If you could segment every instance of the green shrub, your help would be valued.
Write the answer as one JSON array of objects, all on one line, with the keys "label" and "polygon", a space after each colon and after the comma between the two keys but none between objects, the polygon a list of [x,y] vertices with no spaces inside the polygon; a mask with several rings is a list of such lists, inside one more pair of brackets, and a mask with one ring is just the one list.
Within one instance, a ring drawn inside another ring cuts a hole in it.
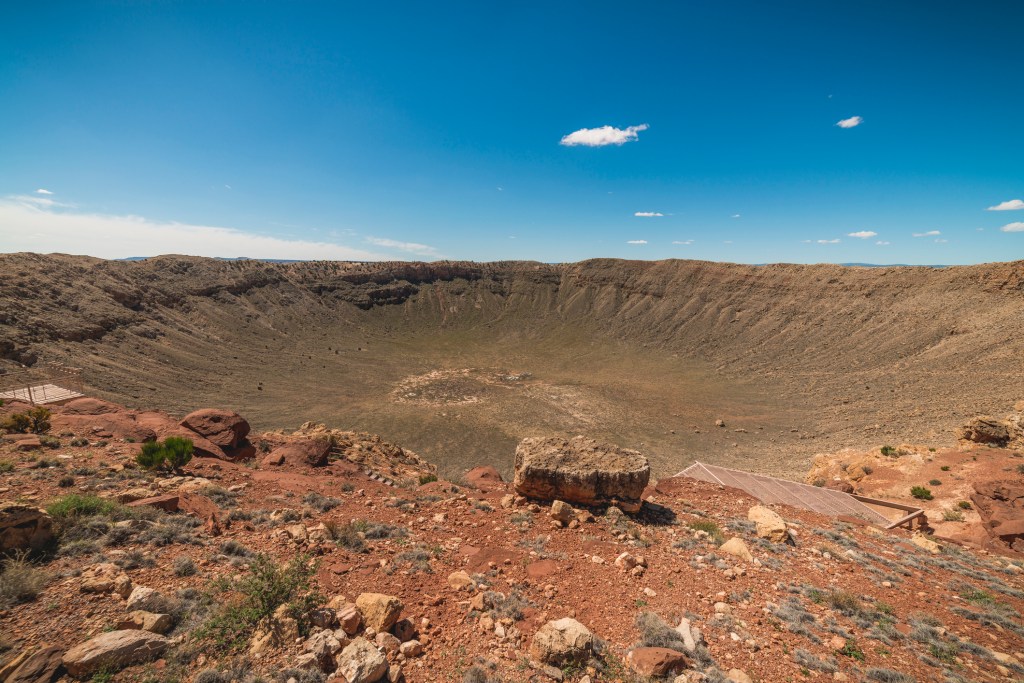
[{"label": "green shrub", "polygon": [[301,630],[306,626],[305,618],[311,610],[323,601],[323,597],[311,589],[311,580],[315,573],[315,566],[310,566],[308,554],[294,557],[287,565],[278,565],[266,555],[258,554],[251,561],[249,574],[235,585],[236,598],[225,602],[220,609],[198,632],[199,637],[212,640],[218,646],[240,648],[245,645],[259,620],[270,616],[282,605],[289,605],[289,615],[299,620]]},{"label": "green shrub", "polygon": [[944,465],[940,467],[940,469],[941,471],[946,472],[950,471],[951,467],[947,465]]},{"label": "green shrub", "polygon": [[421,486],[430,483],[438,481],[438,478],[436,474],[431,473],[429,474],[421,475],[419,478],[419,483]]},{"label": "green shrub", "polygon": [[63,475],[58,482],[58,486],[62,488],[69,488],[75,484],[75,480],[74,476],[70,475]]},{"label": "green shrub", "polygon": [[6,460],[0,460],[0,473],[8,473],[13,472],[15,468],[15,465],[12,461],[4,459]]},{"label": "green shrub", "polygon": [[962,512],[958,510],[952,509],[947,509],[943,511],[943,521],[951,521],[960,522],[964,520],[964,516]]},{"label": "green shrub", "polygon": [[0,423],[0,427],[11,433],[28,433],[31,427],[32,422],[28,415],[19,413],[15,413],[7,417]]},{"label": "green shrub", "polygon": [[843,648],[838,651],[840,654],[858,661],[864,661],[865,657],[863,652],[852,638],[849,638]]},{"label": "green shrub", "polygon": [[930,490],[922,486],[915,486],[910,489],[911,496],[917,499],[924,500],[932,500],[933,496]]},{"label": "green shrub", "polygon": [[150,470],[160,469],[165,467],[175,471],[179,470],[191,460],[195,448],[192,440],[182,437],[172,437],[167,438],[162,442],[149,442],[143,443],[140,451],[136,457],[136,462],[145,469]]},{"label": "green shrub", "polygon": [[898,453],[897,449],[888,445],[884,445],[886,446],[881,447],[880,451],[883,456],[891,457],[895,457]]},{"label": "green shrub", "polygon": [[927,483],[932,486],[938,486],[943,485],[941,481],[937,479],[932,479]]}]

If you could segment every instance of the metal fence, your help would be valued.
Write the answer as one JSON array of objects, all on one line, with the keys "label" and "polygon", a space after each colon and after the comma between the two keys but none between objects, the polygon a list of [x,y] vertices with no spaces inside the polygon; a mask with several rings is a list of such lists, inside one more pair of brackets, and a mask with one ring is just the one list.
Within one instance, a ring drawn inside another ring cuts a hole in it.
[{"label": "metal fence", "polygon": [[51,363],[29,368],[15,370],[0,374],[0,399],[8,401],[19,400],[35,405],[60,402],[85,395],[81,369],[69,367],[55,363]]}]

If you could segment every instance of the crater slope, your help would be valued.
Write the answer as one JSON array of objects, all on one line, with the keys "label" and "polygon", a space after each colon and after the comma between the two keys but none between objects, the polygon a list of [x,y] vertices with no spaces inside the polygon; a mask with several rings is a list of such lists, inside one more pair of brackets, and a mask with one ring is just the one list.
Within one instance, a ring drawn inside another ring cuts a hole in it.
[{"label": "crater slope", "polygon": [[777,265],[755,266],[688,261],[647,262],[596,260],[572,264],[500,263],[273,263],[167,256],[130,262],[61,255],[0,254],[0,355],[5,368],[56,361],[82,367],[89,391],[126,404],[186,413],[197,395],[246,414],[259,430],[295,426],[306,420],[377,433],[420,452],[450,476],[477,464],[505,465],[521,437],[584,434],[645,451],[659,476],[677,471],[694,459],[792,476],[802,476],[815,452],[871,447],[895,438],[952,446],[952,428],[977,411],[993,411],[1024,396],[1024,262],[945,268]]}]

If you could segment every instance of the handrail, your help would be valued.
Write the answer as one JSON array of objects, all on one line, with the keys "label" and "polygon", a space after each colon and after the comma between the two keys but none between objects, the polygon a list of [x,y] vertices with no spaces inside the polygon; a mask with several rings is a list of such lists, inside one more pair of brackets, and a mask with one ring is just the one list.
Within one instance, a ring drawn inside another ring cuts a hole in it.
[{"label": "handrail", "polygon": [[908,523],[919,517],[925,516],[925,512],[922,508],[917,510],[884,527],[886,530],[893,529]]}]

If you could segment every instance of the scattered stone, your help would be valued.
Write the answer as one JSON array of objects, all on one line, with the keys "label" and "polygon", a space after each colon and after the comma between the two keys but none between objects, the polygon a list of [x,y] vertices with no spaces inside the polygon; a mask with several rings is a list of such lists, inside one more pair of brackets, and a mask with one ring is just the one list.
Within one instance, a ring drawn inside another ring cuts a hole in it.
[{"label": "scattered stone", "polygon": [[457,591],[472,590],[476,584],[466,571],[462,570],[458,570],[458,571],[451,573],[448,578],[448,584],[450,588]]},{"label": "scattered stone", "polygon": [[351,636],[357,634],[362,624],[362,615],[357,606],[353,603],[344,603],[336,612],[338,624],[345,633]]},{"label": "scattered stone", "polygon": [[168,641],[165,637],[142,630],[115,630],[98,635],[68,650],[62,657],[63,664],[71,676],[82,679],[102,670],[119,669],[129,665],[153,660],[160,656],[168,647]]},{"label": "scattered stone", "polygon": [[410,641],[403,642],[400,647],[400,653],[405,656],[410,658],[422,656],[424,648],[421,642],[417,640],[408,640]]},{"label": "scattered stone", "polygon": [[376,647],[364,638],[356,638],[338,654],[336,659],[337,673],[341,674],[348,683],[372,683],[381,679],[388,671],[388,664],[386,658],[378,651]]},{"label": "scattered stone", "polygon": [[[356,600],[356,605],[362,616],[364,624],[378,632],[387,631],[397,622],[400,617],[403,606],[402,602],[396,597],[377,593],[361,593]],[[353,683],[350,678],[349,683]]]},{"label": "scattered stone", "polygon": [[627,662],[632,669],[640,675],[646,677],[662,677],[684,670],[687,665],[687,659],[685,655],[677,651],[661,647],[640,647],[632,650],[627,654]]},{"label": "scattered stone", "polygon": [[753,561],[753,557],[744,541],[739,537],[733,537],[721,545],[719,550],[738,558],[748,563]]},{"label": "scattered stone", "polygon": [[52,519],[45,510],[33,506],[12,502],[0,503],[0,554],[14,552],[42,550],[53,538]]},{"label": "scattered stone", "polygon": [[560,500],[554,500],[550,510],[550,517],[556,521],[567,524],[574,518],[575,512],[572,506]]},{"label": "scattered stone", "polygon": [[169,614],[155,613],[142,610],[134,610],[118,623],[117,628],[123,630],[134,629],[138,629],[160,634],[165,634],[170,630],[173,625],[173,619]]},{"label": "scattered stone", "polygon": [[784,543],[788,538],[788,528],[783,518],[774,511],[764,505],[754,505],[748,512],[748,520],[755,523],[757,536],[775,543]]},{"label": "scattered stone", "polygon": [[127,600],[126,609],[130,612],[138,611],[157,612],[163,611],[167,604],[166,598],[159,592],[154,589],[142,586],[136,586],[131,592]]},{"label": "scattered stone", "polygon": [[592,633],[578,621],[569,617],[549,622],[540,628],[534,636],[530,648],[530,655],[540,663],[560,666],[567,663],[581,663],[587,661],[592,654],[594,641]]},{"label": "scattered stone", "polygon": [[27,653],[11,662],[13,666],[0,668],[0,681],[7,683],[50,683],[57,678],[62,666],[62,657],[60,648],[54,647],[46,647],[30,655]]}]

